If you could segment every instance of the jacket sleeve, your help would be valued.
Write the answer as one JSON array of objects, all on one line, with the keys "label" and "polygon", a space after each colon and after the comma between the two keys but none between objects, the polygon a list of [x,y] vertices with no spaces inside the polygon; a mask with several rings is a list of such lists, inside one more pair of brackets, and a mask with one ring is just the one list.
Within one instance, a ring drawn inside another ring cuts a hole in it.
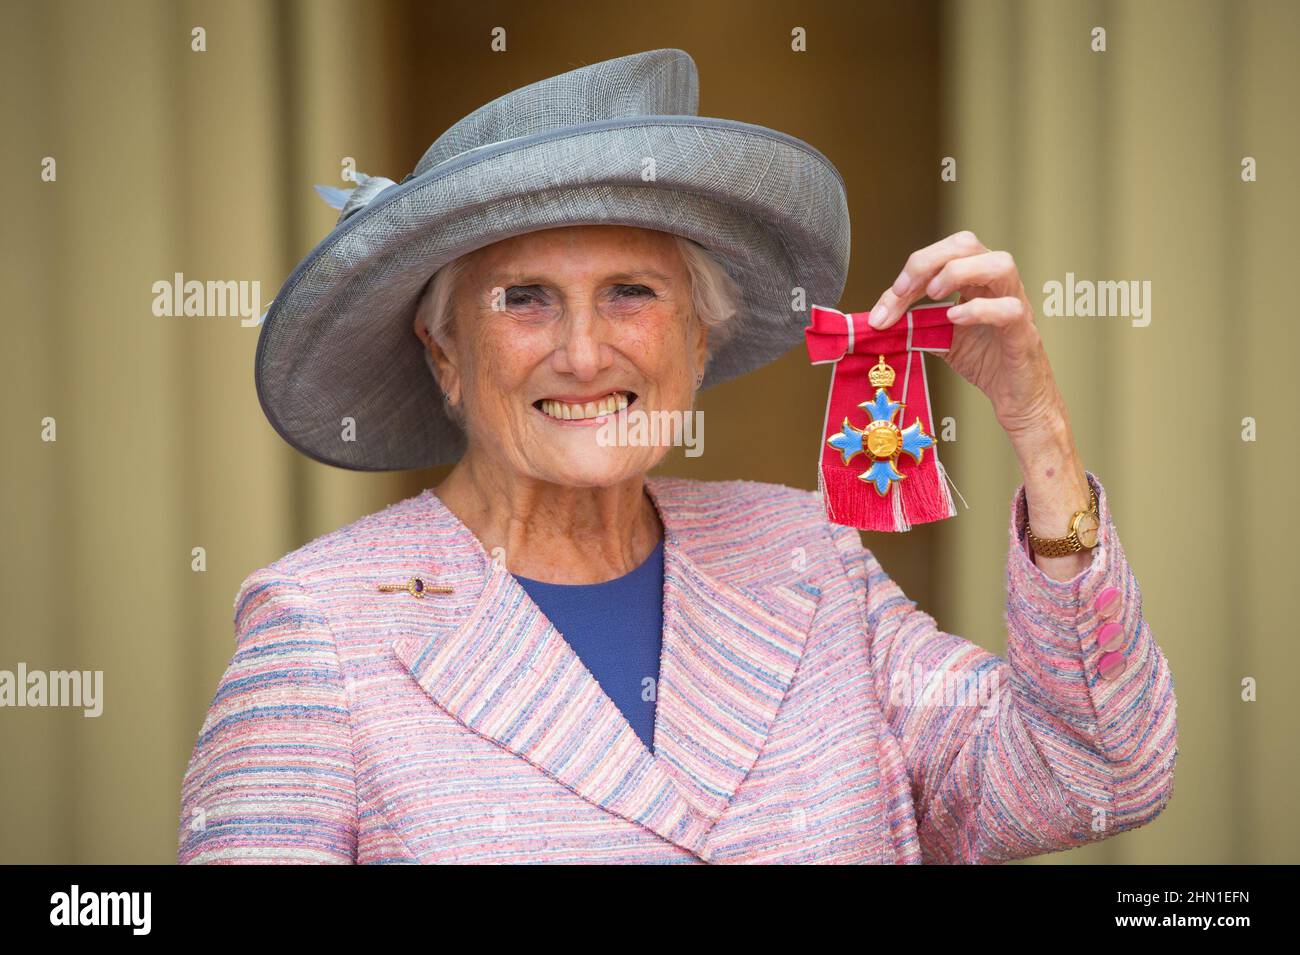
[{"label": "jacket sleeve", "polygon": [[[933,618],[909,600],[851,528],[836,528],[836,539],[852,573],[857,566],[866,591],[866,628],[876,690],[888,724],[899,743],[910,778],[923,862],[993,863],[1071,848],[1141,826],[1156,817],[1171,798],[1177,750],[1174,683],[1168,664],[1142,615],[1141,594],[1114,527],[1103,487],[1091,472],[1085,472],[1098,497],[1100,529],[1090,565],[1069,581],[1055,581],[1035,565],[1023,533],[1027,516],[1023,484],[1012,503],[1006,601],[1007,651],[1005,659],[938,628]],[[1096,603],[1111,588],[1118,590],[1120,600],[1106,643],[1120,642],[1110,657],[1098,644],[1098,630],[1106,622]]]},{"label": "jacket sleeve", "polygon": [[353,863],[358,809],[349,711],[336,646],[325,617],[313,606],[309,593],[289,576],[264,567],[244,580],[235,602],[236,651],[217,688],[191,756],[182,789],[178,861],[182,864],[278,864]]}]

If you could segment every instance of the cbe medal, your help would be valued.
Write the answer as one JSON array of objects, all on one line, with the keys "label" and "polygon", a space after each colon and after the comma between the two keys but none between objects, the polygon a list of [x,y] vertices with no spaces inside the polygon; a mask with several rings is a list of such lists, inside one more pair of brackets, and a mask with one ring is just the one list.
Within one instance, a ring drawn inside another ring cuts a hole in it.
[{"label": "cbe medal", "polygon": [[859,430],[845,416],[840,432],[827,439],[828,444],[840,452],[846,466],[859,454],[869,455],[874,461],[867,470],[859,475],[859,479],[872,485],[882,497],[889,493],[892,483],[906,478],[897,469],[895,463],[900,453],[908,453],[919,465],[927,448],[933,446],[935,440],[925,433],[921,421],[915,421],[905,429],[900,429],[893,419],[905,404],[891,401],[886,390],[893,387],[896,375],[881,354],[878,364],[869,371],[869,383],[876,391],[873,400],[861,402],[858,407],[869,412],[872,420],[865,429]]},{"label": "cbe medal", "polygon": [[932,420],[923,353],[949,350],[954,326],[947,318],[948,305],[919,307],[911,310],[891,327],[880,331],[869,326],[868,312],[848,313],[813,305],[805,336],[811,363],[834,365],[823,428],[817,482],[830,522],[860,529],[901,532],[917,524],[954,516],[956,511],[939,455]]}]

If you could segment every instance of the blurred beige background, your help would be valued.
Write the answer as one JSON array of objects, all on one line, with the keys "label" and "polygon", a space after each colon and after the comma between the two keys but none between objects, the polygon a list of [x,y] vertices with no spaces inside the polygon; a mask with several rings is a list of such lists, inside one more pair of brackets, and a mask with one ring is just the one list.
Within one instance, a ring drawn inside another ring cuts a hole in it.
[{"label": "blurred beige background", "polygon": [[[443,128],[500,92],[585,63],[664,45],[688,49],[701,69],[701,113],[766,124],[809,140],[844,172],[853,216],[853,270],[841,303],[842,310],[868,310],[911,251],[961,227],[1016,255],[1071,414],[1085,465],[1104,481],[1149,623],[1172,664],[1179,699],[1180,751],[1174,800],[1152,825],[1102,844],[1029,862],[1300,862],[1297,651],[1293,607],[1296,540],[1297,329],[1288,283],[1296,254],[1300,7],[1286,2],[661,3],[610,8],[586,3],[4,1],[0,53],[5,189],[0,269],[6,301],[0,377],[4,388],[0,668],[104,670],[106,712],[0,708],[0,862],[173,862],[180,780],[208,703],[233,649],[232,599],[243,576],[312,538],[440,480],[442,471],[381,475],[337,471],[295,455],[262,419],[251,381],[256,332],[233,318],[154,317],[152,283],[172,278],[261,281],[264,308],[296,263],[335,222],[310,185],[338,181],[344,156],[364,171],[400,180]],[[904,535],[866,535],[884,565],[945,628],[1002,653],[1007,514],[1020,475],[985,399],[931,358],[934,410],[957,424],[944,461],[970,509]],[[705,394],[709,438],[703,457],[671,456],[663,471],[699,478],[743,478],[812,487],[827,376],[798,349],[763,371]],[[1043,316],[1041,287],[1072,272],[1080,279],[1152,282],[1151,321]],[[790,52],[793,28],[807,29],[808,53]],[[507,29],[508,53],[488,47],[495,26]],[[40,180],[42,158],[57,159],[57,182]],[[956,159],[957,181],[940,181],[942,157]],[[1257,160],[1258,181],[1242,182],[1242,157]],[[207,571],[191,571],[192,547],[206,548]],[[205,28],[207,52],[191,51],[192,28]],[[40,440],[45,417],[57,419],[57,442]],[[1256,419],[1258,440],[1241,440],[1245,417]],[[1246,679],[1257,680],[1257,702],[1241,701]],[[1106,51],[1093,51],[1093,28],[1106,29]]]}]

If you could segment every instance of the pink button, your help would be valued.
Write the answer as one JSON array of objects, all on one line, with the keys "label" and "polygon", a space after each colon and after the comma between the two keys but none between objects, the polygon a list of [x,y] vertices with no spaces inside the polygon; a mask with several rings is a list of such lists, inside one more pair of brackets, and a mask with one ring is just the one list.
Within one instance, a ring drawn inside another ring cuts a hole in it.
[{"label": "pink button", "polygon": [[1126,660],[1122,654],[1117,652],[1105,653],[1098,661],[1098,668],[1103,679],[1113,680],[1123,672],[1126,667]]},{"label": "pink button", "polygon": [[1120,608],[1121,591],[1114,587],[1105,587],[1097,596],[1094,603],[1095,610],[1103,617],[1114,617]]},{"label": "pink button", "polygon": [[1096,631],[1096,637],[1099,647],[1104,651],[1114,651],[1120,649],[1124,642],[1124,631],[1122,625],[1112,621],[1104,624]]}]

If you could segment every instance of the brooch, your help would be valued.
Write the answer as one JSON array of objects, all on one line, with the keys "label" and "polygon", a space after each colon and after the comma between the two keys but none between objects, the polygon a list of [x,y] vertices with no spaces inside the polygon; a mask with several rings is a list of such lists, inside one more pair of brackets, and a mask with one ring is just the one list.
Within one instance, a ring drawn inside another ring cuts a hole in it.
[{"label": "brooch", "polygon": [[421,577],[413,577],[404,583],[398,584],[379,584],[377,589],[381,592],[392,592],[405,591],[418,598],[422,598],[428,593],[448,594],[454,592],[451,586],[427,584]]}]

